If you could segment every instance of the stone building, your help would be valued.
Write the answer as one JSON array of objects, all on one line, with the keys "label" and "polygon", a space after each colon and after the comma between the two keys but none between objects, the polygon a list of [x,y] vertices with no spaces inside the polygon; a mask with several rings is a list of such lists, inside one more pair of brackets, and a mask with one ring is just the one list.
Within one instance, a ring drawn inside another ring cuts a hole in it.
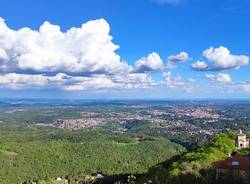
[{"label": "stone building", "polygon": [[243,133],[241,129],[237,135],[236,140],[236,146],[240,149],[245,148],[249,148],[249,140],[246,135],[246,134]]}]

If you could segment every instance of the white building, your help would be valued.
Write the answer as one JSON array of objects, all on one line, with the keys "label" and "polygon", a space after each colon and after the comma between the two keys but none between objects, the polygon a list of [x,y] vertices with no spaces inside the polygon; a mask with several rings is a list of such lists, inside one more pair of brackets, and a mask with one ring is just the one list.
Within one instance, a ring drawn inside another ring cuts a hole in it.
[{"label": "white building", "polygon": [[247,134],[242,133],[242,131],[241,129],[237,135],[236,142],[237,147],[240,149],[245,148],[249,148],[249,140],[246,135]]}]

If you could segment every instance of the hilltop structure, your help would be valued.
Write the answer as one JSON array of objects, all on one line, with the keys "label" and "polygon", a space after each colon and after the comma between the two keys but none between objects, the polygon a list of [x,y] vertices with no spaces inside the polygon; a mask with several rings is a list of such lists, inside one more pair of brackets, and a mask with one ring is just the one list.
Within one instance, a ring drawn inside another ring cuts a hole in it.
[{"label": "hilltop structure", "polygon": [[249,140],[246,135],[246,134],[243,133],[241,129],[237,135],[236,140],[236,145],[238,148],[239,149],[245,148],[249,148]]},{"label": "hilltop structure", "polygon": [[[231,183],[236,183],[240,180],[243,183],[249,183],[250,173],[250,157],[246,155],[242,155],[235,153],[231,154],[227,159],[215,162],[216,176],[216,180],[227,180],[233,182]],[[249,140],[245,134],[240,130],[236,137],[235,142],[238,149],[249,148]]]}]

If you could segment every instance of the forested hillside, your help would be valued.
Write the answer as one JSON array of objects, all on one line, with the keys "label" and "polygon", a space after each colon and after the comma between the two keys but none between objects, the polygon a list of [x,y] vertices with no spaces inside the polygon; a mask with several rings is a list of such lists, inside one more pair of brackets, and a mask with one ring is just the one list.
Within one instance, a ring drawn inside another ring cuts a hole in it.
[{"label": "forested hillside", "polygon": [[202,184],[209,183],[215,183],[215,174],[214,170],[213,165],[215,161],[222,160],[228,157],[228,155],[237,150],[235,143],[233,134],[218,134],[214,139],[214,140],[192,151],[187,152],[174,157],[157,166],[152,168],[150,172],[142,177],[140,182],[151,180],[154,183],[160,183],[183,184],[195,184],[204,183]]},{"label": "forested hillside", "polygon": [[31,180],[44,181],[50,184],[57,176],[66,177],[70,177],[74,180],[81,180],[87,175],[99,172],[104,175],[125,174],[139,174],[148,172],[149,168],[183,151],[184,148],[163,138],[156,138],[152,137],[149,139],[139,140],[135,134],[128,134],[115,133],[103,128],[92,128],[81,130],[65,130],[48,127],[31,126],[27,126],[12,124],[2,124],[0,126],[0,184],[21,183],[27,180]]}]

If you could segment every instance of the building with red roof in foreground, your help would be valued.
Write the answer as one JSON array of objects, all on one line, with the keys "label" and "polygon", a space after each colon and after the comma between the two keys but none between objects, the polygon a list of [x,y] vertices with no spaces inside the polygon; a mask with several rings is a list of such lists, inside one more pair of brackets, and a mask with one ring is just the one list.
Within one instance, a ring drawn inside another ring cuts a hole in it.
[{"label": "building with red roof in foreground", "polygon": [[236,154],[232,156],[231,156],[225,160],[215,162],[216,174],[216,180],[226,180],[230,179],[235,180],[241,180],[243,184],[244,183],[250,183],[250,160],[248,156],[241,155],[237,154]]}]

